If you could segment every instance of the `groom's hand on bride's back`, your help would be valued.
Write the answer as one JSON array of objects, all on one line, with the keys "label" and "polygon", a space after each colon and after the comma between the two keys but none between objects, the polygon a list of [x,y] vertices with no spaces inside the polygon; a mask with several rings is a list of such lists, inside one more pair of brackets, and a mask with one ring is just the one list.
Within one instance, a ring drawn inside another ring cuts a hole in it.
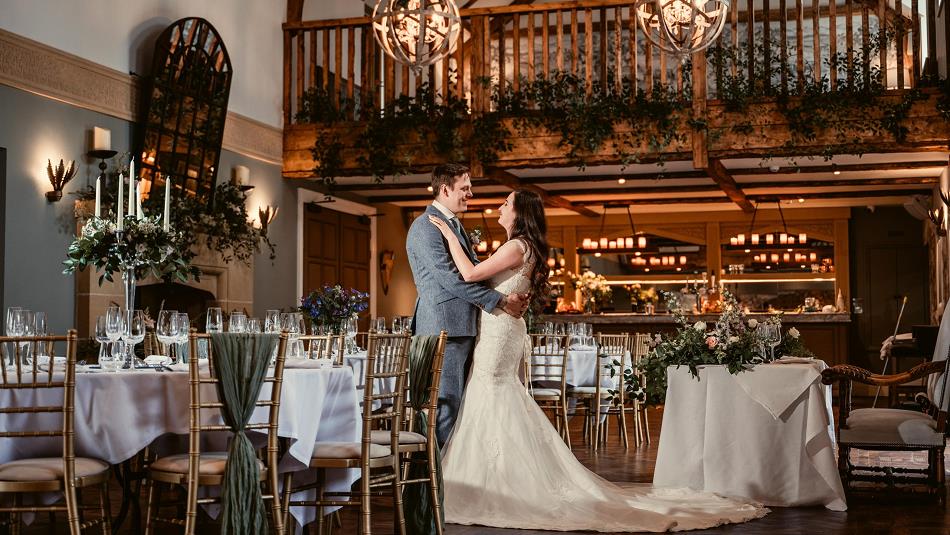
[{"label": "groom's hand on bride's back", "polygon": [[511,293],[504,298],[502,308],[506,313],[514,317],[521,318],[530,303],[530,294],[526,293]]}]

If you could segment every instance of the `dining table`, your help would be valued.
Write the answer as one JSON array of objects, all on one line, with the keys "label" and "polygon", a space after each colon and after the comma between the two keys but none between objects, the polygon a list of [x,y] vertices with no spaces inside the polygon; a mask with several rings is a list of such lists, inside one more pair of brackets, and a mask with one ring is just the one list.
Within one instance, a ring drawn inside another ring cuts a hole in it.
[{"label": "dining table", "polygon": [[695,377],[687,366],[667,367],[668,384],[653,484],[662,487],[689,488],[731,496],[748,498],[769,506],[823,506],[832,511],[846,511],[847,503],[835,458],[835,438],[831,386],[821,384],[821,372],[827,365],[819,359],[786,357],[772,363],[758,364],[734,375],[723,365],[699,366]]},{"label": "dining table", "polygon": [[[148,447],[159,455],[186,451],[189,422],[189,376],[186,363],[174,366],[109,372],[90,366],[77,366],[75,401],[75,448],[77,456],[95,457],[120,467]],[[280,473],[294,472],[294,486],[315,481],[316,473],[308,467],[316,442],[359,442],[361,429],[360,401],[353,369],[348,366],[321,366],[313,361],[288,359],[285,366],[277,433],[287,448],[279,460]],[[62,439],[57,437],[0,438],[0,463],[28,457],[61,455]],[[0,406],[48,405],[57,402],[50,396],[62,396],[62,390],[0,390]],[[23,418],[46,419],[49,423],[30,421],[32,427],[61,425],[61,415],[23,412],[0,419],[0,430],[13,430],[24,425]],[[348,490],[359,477],[359,470],[328,470],[325,488],[330,491]],[[315,508],[295,507],[290,512],[301,526],[315,519]],[[226,449],[226,434],[207,437],[202,450]],[[268,407],[257,407],[250,422],[266,421]],[[256,430],[249,430],[248,437],[259,445],[266,441],[266,435]],[[202,397],[215,398],[214,385],[203,385]],[[211,423],[223,423],[219,413],[201,415]],[[264,383],[261,398],[270,398],[270,383]],[[306,498],[304,494],[295,495],[294,499]],[[316,491],[307,491],[312,499]],[[131,505],[137,507],[137,499]]]}]

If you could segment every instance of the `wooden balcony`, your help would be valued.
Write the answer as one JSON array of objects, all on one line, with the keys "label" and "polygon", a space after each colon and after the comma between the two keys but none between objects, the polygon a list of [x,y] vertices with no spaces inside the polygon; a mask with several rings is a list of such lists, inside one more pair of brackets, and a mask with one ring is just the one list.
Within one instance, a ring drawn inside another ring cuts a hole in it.
[{"label": "wooden balcony", "polygon": [[[675,116],[678,138],[660,146],[646,142],[633,147],[638,162],[689,161],[713,179],[728,197],[748,211],[752,206],[731,188],[727,170],[718,162],[731,158],[763,158],[828,155],[828,148],[843,145],[839,133],[821,130],[808,137],[795,132],[783,110],[817,86],[831,92],[847,87],[878,85],[880,103],[905,103],[901,135],[861,124],[884,124],[883,114],[894,113],[890,105],[867,109],[855,116],[845,152],[864,154],[947,150],[950,128],[937,109],[938,89],[924,87],[936,74],[936,21],[934,0],[918,5],[918,0],[842,1],[764,0],[732,3],[725,27],[715,46],[682,62],[651,44],[637,24],[634,3],[627,0],[587,0],[461,10],[464,32],[453,54],[418,75],[379,52],[368,17],[288,23],[284,24],[284,177],[299,179],[318,178],[311,149],[320,136],[341,142],[339,176],[366,176],[370,171],[358,163],[364,150],[357,141],[363,121],[406,96],[415,97],[425,83],[433,100],[462,99],[472,118],[496,111],[498,93],[517,92],[527,84],[563,73],[578,77],[586,94],[629,94],[632,107],[638,94],[649,96],[658,88],[673,95],[683,112]],[[483,169],[474,154],[466,155],[476,172],[508,186],[519,183],[510,173],[514,169],[567,167],[577,163],[566,156],[560,134],[538,127],[520,130],[510,138],[511,149],[500,153],[489,169]],[[304,112],[306,96],[316,90],[323,95],[322,105],[345,114],[336,123],[308,122]],[[619,165],[627,158],[608,143],[583,157],[586,165]],[[411,169],[422,173],[447,158],[436,153],[416,150]],[[746,84],[747,101],[738,111],[733,101],[735,84]],[[412,136],[393,142],[407,150],[419,148]],[[884,46],[877,46],[882,25],[888,34]]]}]

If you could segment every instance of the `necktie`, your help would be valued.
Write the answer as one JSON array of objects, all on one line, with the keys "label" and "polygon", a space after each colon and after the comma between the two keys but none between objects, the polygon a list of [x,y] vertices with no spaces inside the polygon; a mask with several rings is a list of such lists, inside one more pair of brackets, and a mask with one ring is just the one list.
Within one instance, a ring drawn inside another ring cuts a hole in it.
[{"label": "necktie", "polygon": [[460,238],[464,239],[464,233],[460,222],[457,217],[450,218],[450,222],[455,230],[458,234]]}]

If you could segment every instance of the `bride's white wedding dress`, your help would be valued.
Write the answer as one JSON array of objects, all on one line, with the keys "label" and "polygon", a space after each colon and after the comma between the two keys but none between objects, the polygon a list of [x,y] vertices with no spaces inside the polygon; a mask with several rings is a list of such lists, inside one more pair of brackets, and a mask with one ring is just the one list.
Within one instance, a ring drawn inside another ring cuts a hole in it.
[{"label": "bride's white wedding dress", "polygon": [[[645,485],[620,486],[604,479],[585,468],[576,458],[519,380],[519,369],[524,353],[526,330],[525,322],[497,311],[493,313],[482,312],[472,367],[456,427],[444,450],[443,467],[446,522],[450,523],[511,528],[571,531],[591,530],[606,532],[660,531],[708,528],[727,523],[741,522],[763,516],[769,511],[757,504],[686,489],[663,489]],[[529,291],[531,262],[525,253],[525,262],[520,268],[503,272],[492,278],[492,286],[503,294]]]}]

